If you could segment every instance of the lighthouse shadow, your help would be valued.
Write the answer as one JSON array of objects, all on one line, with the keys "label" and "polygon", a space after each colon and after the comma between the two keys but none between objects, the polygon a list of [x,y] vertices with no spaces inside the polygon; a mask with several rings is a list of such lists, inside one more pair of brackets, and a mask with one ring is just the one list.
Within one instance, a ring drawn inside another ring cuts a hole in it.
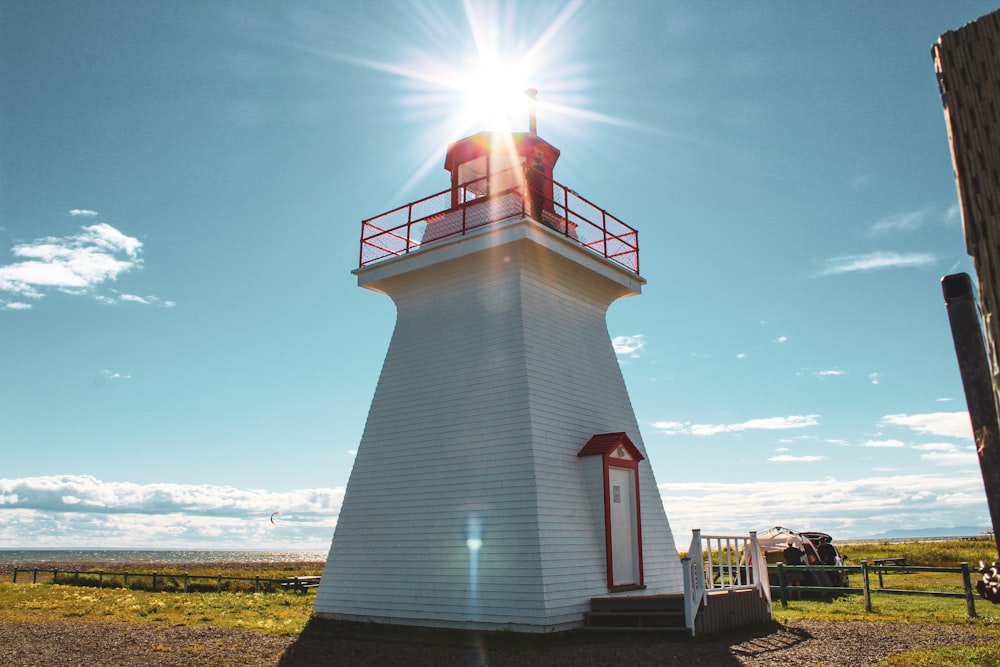
[{"label": "lighthouse shadow", "polygon": [[501,631],[476,631],[413,627],[390,624],[348,622],[312,618],[295,642],[282,655],[278,663],[282,666],[376,666],[395,665],[411,667],[433,666],[505,667],[543,665],[550,667],[567,667],[581,665],[633,666],[683,664],[698,662],[705,665],[734,666],[744,664],[736,655],[747,655],[747,644],[761,651],[753,642],[774,633],[773,624],[722,635],[693,638],[683,633],[610,633],[573,630],[549,634],[535,634]]}]

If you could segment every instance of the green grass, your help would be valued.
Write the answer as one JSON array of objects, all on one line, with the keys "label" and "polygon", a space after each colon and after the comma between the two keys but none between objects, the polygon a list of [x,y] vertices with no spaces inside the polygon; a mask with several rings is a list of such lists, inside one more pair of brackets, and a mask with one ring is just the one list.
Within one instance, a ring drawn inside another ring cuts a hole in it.
[{"label": "green grass", "polygon": [[[376,630],[361,631],[355,626],[310,622],[314,596],[291,593],[213,592],[179,593],[45,584],[0,583],[0,620],[30,622],[113,622],[179,626],[204,625],[247,629],[274,634],[296,636],[309,631],[364,638]],[[954,646],[938,649],[908,652],[882,662],[882,667],[935,667],[955,664],[1000,667],[1000,608],[976,596],[977,619],[967,618],[965,599],[900,596],[872,592],[873,612],[866,613],[861,595],[849,595],[829,601],[791,600],[785,610],[775,598],[774,617],[781,624],[803,619],[862,622],[883,622],[958,626],[996,637],[997,642],[985,647]],[[840,551],[852,566],[863,560],[903,557],[913,566],[956,567],[961,561],[969,562],[975,582],[979,560],[990,562],[997,560],[993,541],[954,540],[931,543],[845,545]],[[937,573],[884,574],[886,588],[962,592],[961,575]],[[321,573],[317,570],[269,568],[258,572],[241,569],[221,569],[208,568],[186,568],[193,574],[272,578]],[[181,580],[183,569],[157,570],[163,578]],[[851,586],[860,586],[860,575],[852,574]],[[878,586],[877,574],[871,577],[873,592]],[[587,642],[586,635],[572,641]]]},{"label": "green grass", "polygon": [[[959,598],[943,598],[895,595],[879,592],[878,573],[870,573],[873,613],[864,611],[863,597],[859,594],[846,595],[830,601],[789,599],[789,607],[783,609],[775,594],[774,612],[777,619],[783,622],[804,618],[824,620],[855,620],[963,625],[971,625],[979,629],[1000,632],[1000,605],[995,605],[975,595],[977,619],[967,619],[966,600]],[[990,540],[950,540],[945,542],[890,544],[861,544],[844,546],[840,550],[850,565],[855,566],[865,559],[870,563],[877,559],[903,557],[909,565],[921,567],[939,567],[958,568],[960,561],[969,562],[973,584],[977,580],[979,560],[996,560],[994,543]],[[964,593],[962,576],[958,573],[917,572],[911,573],[894,572],[882,574],[882,585],[887,589]],[[852,587],[861,587],[861,574],[852,573],[849,580]]]},{"label": "green grass", "polygon": [[999,560],[996,543],[991,539],[962,540],[958,539],[935,542],[851,544],[838,547],[841,555],[850,565],[858,565],[864,559],[870,563],[878,559],[905,557],[909,565],[936,567],[957,567],[960,562],[968,562],[971,568],[977,569],[980,561],[990,563]]},{"label": "green grass", "polygon": [[175,593],[80,587],[67,585],[4,583],[0,585],[0,620],[11,622],[55,622],[59,621],[141,623],[169,626],[190,626],[203,625],[249,629],[277,635],[299,635],[309,620],[314,596],[291,593]]},{"label": "green grass", "polygon": [[[272,580],[282,580],[293,576],[322,575],[323,563],[304,562],[293,564],[258,564],[259,570],[249,570],[245,567],[231,567],[208,564],[192,564],[183,568],[163,566],[129,570],[127,587],[124,569],[113,567],[95,567],[77,566],[73,569],[59,569],[57,583],[100,588],[126,588],[139,591],[151,591],[153,585],[152,572],[156,573],[156,591],[181,592],[185,587],[185,574],[189,575],[186,584],[189,592],[230,592],[252,593],[257,592],[276,592],[282,588]],[[42,583],[52,583],[53,575],[50,569],[37,572],[37,582]],[[35,575],[32,570],[22,568],[18,573],[18,582],[30,582]]]},{"label": "green grass", "polygon": [[1000,644],[982,647],[953,646],[937,649],[921,650],[908,652],[887,658],[879,663],[879,667],[953,667],[957,665],[984,667],[1000,667]]},{"label": "green grass", "polygon": [[872,612],[865,612],[863,597],[859,594],[846,595],[829,601],[813,600],[789,600],[788,608],[782,608],[779,600],[774,600],[773,608],[775,619],[783,623],[796,620],[806,619],[840,621],[876,621],[880,622],[952,625],[994,633],[1000,638],[1000,608],[980,598],[976,600],[977,618],[968,618],[965,599],[951,598],[917,597],[872,593]]},{"label": "green grass", "polygon": [[[879,593],[878,575],[873,572],[870,576],[873,612],[866,613],[862,596],[858,594],[845,596],[829,601],[803,600],[790,600],[788,608],[782,608],[778,599],[774,600],[774,617],[780,624],[804,619],[819,620],[925,624],[957,626],[995,636],[998,642],[984,647],[955,646],[906,652],[882,661],[879,667],[941,667],[958,665],[1000,667],[1000,605],[995,605],[975,595],[976,618],[968,618],[965,599],[905,596]],[[871,563],[878,559],[903,557],[912,566],[957,568],[960,562],[969,562],[973,583],[977,580],[979,561],[991,562],[998,560],[995,543],[991,540],[951,540],[942,542],[853,544],[839,548],[848,565],[859,565],[863,559]],[[960,573],[883,573],[883,587],[893,589],[960,593],[964,591]],[[851,574],[851,586],[860,586],[860,574]]]}]

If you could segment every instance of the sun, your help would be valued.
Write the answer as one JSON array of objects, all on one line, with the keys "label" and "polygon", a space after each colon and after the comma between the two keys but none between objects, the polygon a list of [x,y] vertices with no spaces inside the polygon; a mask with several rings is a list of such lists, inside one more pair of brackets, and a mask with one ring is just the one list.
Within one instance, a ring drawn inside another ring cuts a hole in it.
[{"label": "sun", "polygon": [[515,126],[522,125],[527,117],[530,101],[526,91],[532,87],[529,69],[524,62],[507,61],[492,56],[484,58],[469,72],[458,78],[457,85],[463,101],[458,124],[469,127],[485,122],[493,131],[511,130]]},{"label": "sun", "polygon": [[547,128],[558,126],[562,133],[584,132],[585,122],[620,123],[615,119],[586,110],[586,90],[590,84],[585,61],[578,53],[588,27],[582,8],[586,0],[561,0],[529,5],[519,4],[519,0],[458,0],[463,11],[450,11],[433,4],[414,4],[413,13],[403,20],[386,23],[387,37],[376,42],[395,45],[399,52],[392,55],[381,53],[374,57],[324,50],[324,55],[358,66],[398,76],[402,90],[396,105],[405,119],[422,123],[420,131],[414,134],[413,149],[420,154],[420,163],[393,197],[400,197],[440,165],[441,153],[449,144],[483,130],[505,133],[509,141],[513,134],[536,130],[539,116]]}]

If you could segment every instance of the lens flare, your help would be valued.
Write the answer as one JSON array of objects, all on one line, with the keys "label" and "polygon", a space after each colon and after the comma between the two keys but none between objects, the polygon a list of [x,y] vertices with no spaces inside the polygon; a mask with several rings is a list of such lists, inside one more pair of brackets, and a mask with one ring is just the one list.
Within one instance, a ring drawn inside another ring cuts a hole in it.
[{"label": "lens flare", "polygon": [[510,131],[518,126],[523,126],[528,112],[528,99],[523,91],[530,87],[530,80],[523,63],[506,61],[492,56],[481,61],[476,69],[465,76],[458,79],[457,84],[462,94],[464,102],[458,125],[470,127],[476,123],[486,121],[488,128],[494,131]]}]

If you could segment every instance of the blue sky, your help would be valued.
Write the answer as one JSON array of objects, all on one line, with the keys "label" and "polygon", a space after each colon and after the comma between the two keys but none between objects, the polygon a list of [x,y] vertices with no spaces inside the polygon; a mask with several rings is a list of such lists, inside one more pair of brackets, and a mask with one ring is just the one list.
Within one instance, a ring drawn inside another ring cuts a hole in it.
[{"label": "blue sky", "polygon": [[0,546],[327,548],[394,320],[391,301],[355,286],[361,220],[448,187],[443,155],[448,141],[486,128],[490,119],[468,114],[455,82],[478,67],[477,40],[507,58],[526,57],[528,82],[540,89],[539,134],[562,150],[555,178],[639,230],[644,294],[614,304],[607,319],[671,524],[682,547],[695,526],[709,532],[760,530],[777,524],[851,537],[935,527],[988,526],[989,520],[939,283],[944,274],[973,270],[965,251],[947,137],[929,49],[939,34],[996,9],[993,3],[466,2],[0,2]]}]

